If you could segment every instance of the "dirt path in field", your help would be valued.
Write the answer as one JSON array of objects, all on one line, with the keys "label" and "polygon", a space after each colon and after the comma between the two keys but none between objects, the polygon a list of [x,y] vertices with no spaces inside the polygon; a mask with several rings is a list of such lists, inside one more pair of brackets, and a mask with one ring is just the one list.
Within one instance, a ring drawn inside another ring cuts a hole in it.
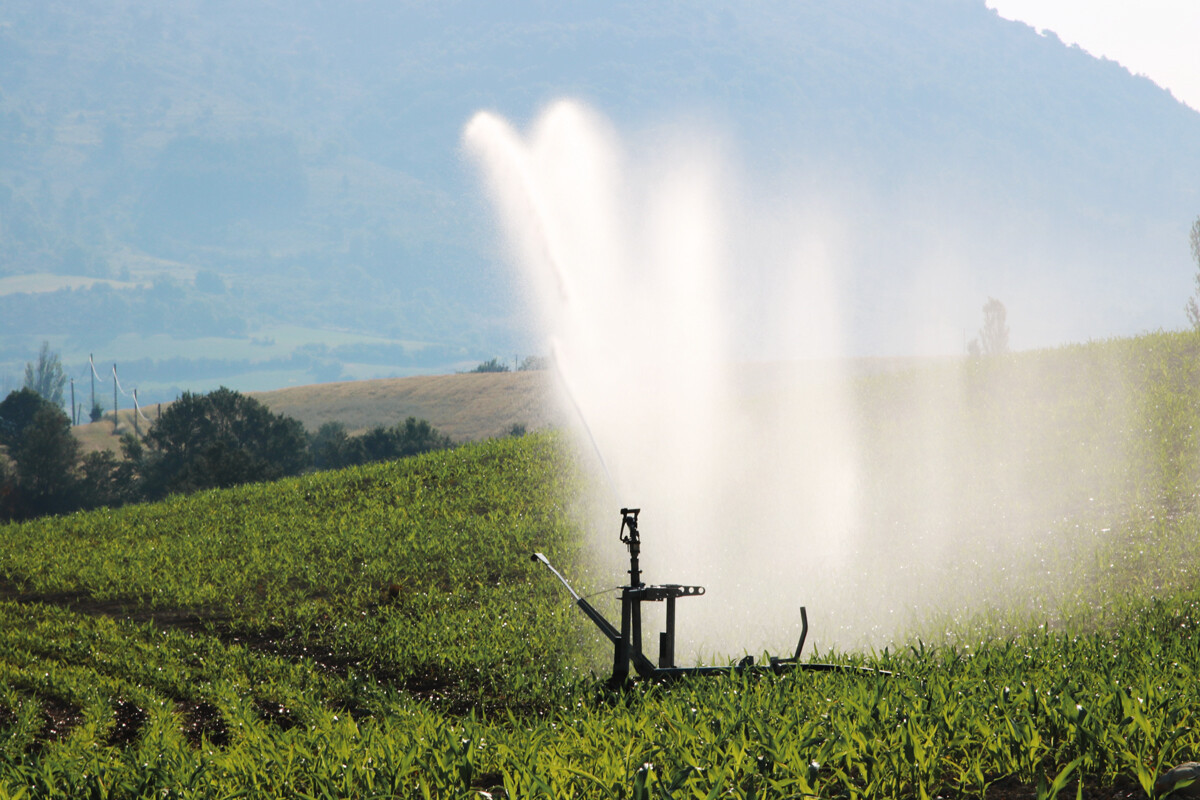
[{"label": "dirt path in field", "polygon": [[[296,662],[308,661],[318,670],[343,678],[351,671],[380,683],[396,687],[419,699],[425,700],[452,714],[465,713],[475,706],[476,698],[464,692],[457,679],[434,669],[409,674],[365,663],[359,654],[341,650],[317,641],[305,641],[286,629],[257,629],[237,627],[229,615],[212,609],[150,608],[132,599],[98,600],[83,592],[29,592],[10,580],[0,579],[0,601],[53,606],[86,616],[99,616],[153,626],[161,630],[179,630],[195,634],[213,636],[227,646],[237,645],[255,652]],[[359,717],[366,712],[359,709],[346,709]],[[280,714],[267,710],[267,716]],[[204,717],[202,709],[196,715]]]},{"label": "dirt path in field", "polygon": [[152,609],[132,599],[97,600],[84,592],[33,592],[25,590],[12,581],[0,579],[0,600],[29,604],[41,604],[58,607],[87,616],[102,616],[129,621],[140,624],[150,623],[163,628],[174,628],[200,632],[210,626],[229,622],[229,617],[213,611],[190,609]]}]

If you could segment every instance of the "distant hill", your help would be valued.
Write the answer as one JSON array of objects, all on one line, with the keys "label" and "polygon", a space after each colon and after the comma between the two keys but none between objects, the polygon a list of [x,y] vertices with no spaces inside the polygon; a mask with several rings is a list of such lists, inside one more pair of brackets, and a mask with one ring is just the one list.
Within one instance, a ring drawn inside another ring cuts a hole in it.
[{"label": "distant hill", "polygon": [[[353,433],[378,425],[393,426],[410,416],[426,420],[458,444],[507,435],[515,424],[532,431],[565,423],[551,400],[553,375],[545,371],[471,373],[319,384],[251,394],[272,411],[299,419],[308,431],[314,432],[327,421],[341,422]],[[114,435],[111,417],[99,422],[76,426],[74,430],[86,450],[119,449],[119,437]],[[133,430],[133,410],[122,410],[118,434]],[[149,405],[142,412],[152,422],[158,409]],[[141,423],[143,434],[148,423]]]},{"label": "distant hill", "polygon": [[[378,425],[393,426],[410,416],[426,420],[458,444],[507,435],[516,424],[530,431],[569,426],[573,412],[555,400],[555,374],[551,369],[505,372],[463,373],[316,384],[249,394],[275,412],[299,419],[310,433],[326,422],[342,422],[352,434]],[[838,380],[845,376],[866,376],[907,371],[942,362],[946,359],[899,359],[865,358],[838,362],[757,363],[744,365],[734,373],[734,379],[745,398],[790,391],[800,385]],[[76,426],[72,429],[86,451],[102,449],[119,450],[119,434],[134,430],[134,409],[122,407],[115,435],[110,412],[102,421]],[[171,403],[143,405],[140,430],[143,435],[158,414]]]},{"label": "distant hill", "polygon": [[[840,274],[852,349],[858,355],[952,350],[988,295],[1005,300],[1017,348],[1181,325],[1192,272],[1185,231],[1200,209],[1200,117],[1150,81],[989,11],[982,0],[861,0],[855,3],[504,3],[371,4],[192,1],[150,6],[83,0],[10,0],[0,12],[0,276],[43,276],[0,285],[0,377],[15,375],[47,337],[81,377],[88,352],[139,366],[147,402],[223,382],[242,389],[457,369],[502,353],[535,352],[474,173],[460,157],[459,132],[475,110],[488,107],[524,124],[551,99],[570,95],[588,102],[651,153],[663,126],[683,119],[727,143],[731,160],[766,197],[832,214],[845,228]],[[271,352],[244,352],[249,341],[276,341]],[[322,338],[361,337],[320,349]],[[165,345],[152,351],[140,345],[156,335]]]},{"label": "distant hill", "polygon": [[501,373],[469,373],[314,385],[253,394],[273,411],[297,418],[312,432],[329,421],[343,422],[350,431],[360,431],[376,425],[393,425],[411,416],[428,421],[457,443],[507,435],[514,425],[520,425],[531,431],[562,423],[562,416],[553,409],[550,395],[553,377],[549,372],[528,371]]}]

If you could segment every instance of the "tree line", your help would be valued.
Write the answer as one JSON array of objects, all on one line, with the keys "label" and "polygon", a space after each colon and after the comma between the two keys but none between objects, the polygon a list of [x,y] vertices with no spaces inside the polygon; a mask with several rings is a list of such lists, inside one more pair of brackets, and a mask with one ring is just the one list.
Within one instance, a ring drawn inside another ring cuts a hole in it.
[{"label": "tree line", "polygon": [[0,520],[15,520],[105,506],[113,507],[177,494],[282,478],[313,469],[331,469],[386,460],[452,447],[452,441],[427,422],[411,417],[392,427],[380,425],[353,437],[341,423],[329,422],[310,436],[297,419],[274,413],[257,400],[224,387],[205,395],[186,392],[154,421],[142,440],[130,432],[120,436],[120,456],[108,450],[82,454],[80,444],[71,431],[71,420],[58,404],[27,383],[24,388],[11,392],[0,404]]}]

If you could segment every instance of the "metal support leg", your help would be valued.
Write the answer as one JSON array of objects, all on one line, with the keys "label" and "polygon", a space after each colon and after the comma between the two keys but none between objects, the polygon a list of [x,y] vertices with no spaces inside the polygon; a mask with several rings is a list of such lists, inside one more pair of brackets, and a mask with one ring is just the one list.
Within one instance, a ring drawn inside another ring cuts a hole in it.
[{"label": "metal support leg", "polygon": [[674,660],[675,638],[675,595],[666,597],[666,630],[660,634],[660,645],[659,668],[671,668],[675,666]]},{"label": "metal support leg", "polygon": [[622,609],[620,639],[614,643],[614,661],[611,682],[615,684],[622,684],[628,678],[631,654],[630,645],[630,630],[632,618],[632,602],[627,593],[622,592]]},{"label": "metal support leg", "polygon": [[631,596],[629,602],[631,614],[631,635],[629,640],[631,651],[631,656],[635,662],[640,661],[639,657],[643,655],[642,636],[641,604],[640,600]]}]

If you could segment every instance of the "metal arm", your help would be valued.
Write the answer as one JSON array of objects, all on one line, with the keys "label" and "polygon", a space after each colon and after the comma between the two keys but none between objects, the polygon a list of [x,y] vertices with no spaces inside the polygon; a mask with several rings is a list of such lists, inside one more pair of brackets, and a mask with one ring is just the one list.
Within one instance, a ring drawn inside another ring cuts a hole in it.
[{"label": "metal arm", "polygon": [[604,635],[616,645],[621,643],[621,634],[607,619],[586,600],[579,596],[563,576],[553,567],[544,554],[537,552],[531,555],[531,561],[543,563],[562,583],[573,597],[576,604],[596,625]]}]

